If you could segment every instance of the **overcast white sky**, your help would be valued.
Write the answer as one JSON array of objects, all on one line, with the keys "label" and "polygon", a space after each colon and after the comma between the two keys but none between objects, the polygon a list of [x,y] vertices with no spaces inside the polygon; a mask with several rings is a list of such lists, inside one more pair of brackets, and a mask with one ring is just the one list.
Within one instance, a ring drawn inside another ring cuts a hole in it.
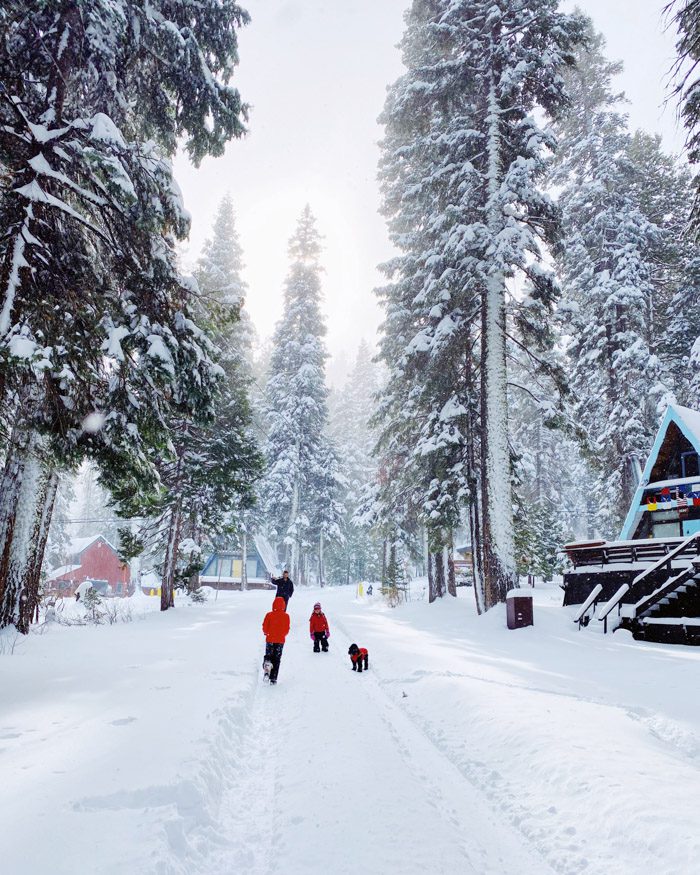
[{"label": "overcast white sky", "polygon": [[[383,105],[385,87],[402,72],[397,45],[403,29],[403,13],[411,0],[240,0],[254,19],[240,37],[241,62],[236,81],[244,99],[252,105],[249,136],[230,144],[224,157],[206,160],[197,170],[182,157],[176,162],[176,175],[194,221],[185,259],[193,262],[210,231],[214,210],[227,189],[234,196],[249,286],[247,305],[261,338],[270,337],[282,311],[282,287],[287,268],[286,245],[303,205],[309,201],[325,237],[324,284],[332,378],[339,379],[362,337],[373,342],[381,317],[371,290],[381,281],[375,267],[391,253],[382,219],[377,214],[379,199],[375,177],[381,131],[375,121]],[[665,31],[661,13],[665,0],[581,0],[561,4],[569,10],[577,5],[589,14],[607,39],[609,57],[623,60],[626,69],[618,84],[631,101],[628,109],[632,125],[661,133],[668,148],[679,152],[683,139],[676,127],[674,105],[664,109],[665,83],[673,55],[673,35]]]}]

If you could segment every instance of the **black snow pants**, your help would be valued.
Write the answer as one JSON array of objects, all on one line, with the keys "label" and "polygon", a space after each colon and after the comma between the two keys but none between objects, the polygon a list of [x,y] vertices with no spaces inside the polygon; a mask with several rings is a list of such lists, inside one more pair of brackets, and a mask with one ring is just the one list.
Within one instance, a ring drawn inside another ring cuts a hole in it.
[{"label": "black snow pants", "polygon": [[272,667],[270,673],[270,683],[276,683],[279,671],[282,653],[284,644],[280,643],[271,643],[267,642],[266,647],[264,661],[268,661],[272,663]]},{"label": "black snow pants", "polygon": [[328,642],[325,631],[321,632],[314,632],[314,646],[313,648],[314,652],[320,652],[321,647],[324,653],[328,651]]}]

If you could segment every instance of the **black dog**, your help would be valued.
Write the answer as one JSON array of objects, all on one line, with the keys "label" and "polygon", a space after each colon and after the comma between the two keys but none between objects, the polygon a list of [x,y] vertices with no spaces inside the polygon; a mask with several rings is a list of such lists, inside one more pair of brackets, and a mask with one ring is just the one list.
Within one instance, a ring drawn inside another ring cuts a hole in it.
[{"label": "black dog", "polygon": [[368,649],[359,647],[354,642],[348,650],[354,671],[361,673],[364,669],[368,669]]}]

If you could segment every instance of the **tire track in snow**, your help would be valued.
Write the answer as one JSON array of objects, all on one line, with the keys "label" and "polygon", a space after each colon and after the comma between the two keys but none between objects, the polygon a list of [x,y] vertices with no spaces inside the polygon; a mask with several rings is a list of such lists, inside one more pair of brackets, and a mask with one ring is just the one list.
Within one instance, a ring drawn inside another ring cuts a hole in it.
[{"label": "tire track in snow", "polygon": [[[585,859],[577,860],[573,867],[562,868],[558,861],[552,859],[547,847],[536,841],[522,829],[521,822],[510,801],[513,797],[494,793],[490,785],[480,778],[475,770],[465,770],[416,718],[398,705],[385,689],[386,683],[374,669],[365,690],[393,739],[407,766],[429,789],[432,804],[445,811],[458,836],[465,830],[465,824],[471,825],[471,833],[467,831],[463,843],[464,853],[472,859],[475,851],[468,841],[491,831],[499,833],[499,846],[509,849],[512,856],[499,864],[504,868],[490,869],[484,856],[479,864],[475,864],[475,871],[482,873],[493,871],[503,875],[513,872],[543,875],[556,872],[566,875],[582,872],[588,864]],[[344,622],[336,618],[334,626],[350,641]],[[472,802],[465,816],[458,811],[465,806],[464,800],[454,798],[462,794]],[[512,827],[505,836],[501,818],[504,813]],[[431,773],[425,772],[424,762],[432,762],[436,767]],[[488,770],[490,780],[497,778],[505,784],[503,778],[492,770]],[[446,788],[462,784],[462,790],[449,792]],[[475,819],[481,821],[480,828],[475,830]],[[490,817],[484,816],[487,811],[493,813]],[[416,750],[421,750],[421,756],[416,756]]]}]

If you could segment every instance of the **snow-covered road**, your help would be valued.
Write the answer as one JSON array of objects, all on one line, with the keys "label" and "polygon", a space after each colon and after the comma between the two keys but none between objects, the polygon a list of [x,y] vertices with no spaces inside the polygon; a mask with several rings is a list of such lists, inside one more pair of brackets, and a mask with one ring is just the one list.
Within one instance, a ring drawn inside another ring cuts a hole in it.
[{"label": "snow-covered road", "polygon": [[[307,612],[298,609],[310,600],[305,595],[290,604],[298,631],[286,646],[278,687],[257,686],[251,708],[252,733],[236,758],[246,764],[243,786],[236,780],[223,801],[221,824],[239,824],[224,830],[229,844],[207,864],[206,871],[225,873],[242,871],[254,873],[303,872],[317,865],[330,873],[402,873],[451,872],[497,874],[512,871],[550,872],[549,867],[526,847],[512,829],[495,821],[484,799],[447,758],[413,723],[379,683],[372,669],[360,675],[351,671],[346,651],[351,640],[339,609],[335,614],[329,654],[314,654],[304,627]],[[255,800],[253,817],[241,817],[241,800]]]},{"label": "snow-covered road", "polygon": [[[494,873],[627,875],[652,866],[656,875],[691,875],[700,859],[700,737],[698,733],[700,654],[694,649],[631,644],[629,638],[574,631],[555,590],[539,592],[535,628],[508,633],[498,613],[477,620],[469,598],[430,606],[416,602],[393,611],[374,601],[361,602],[345,587],[320,593],[332,630],[330,653],[313,654],[306,623],[318,591],[297,591],[289,606],[293,622],[276,688],[261,684],[261,618],[271,602],[268,593],[225,594],[203,606],[183,606],[163,616],[151,612],[133,623],[101,628],[57,628],[18,643],[15,653],[0,656],[0,821],[4,838],[1,872],[11,875],[43,873],[303,873],[318,868],[331,874]],[[352,673],[346,651],[351,640],[370,648],[370,672]]]}]

